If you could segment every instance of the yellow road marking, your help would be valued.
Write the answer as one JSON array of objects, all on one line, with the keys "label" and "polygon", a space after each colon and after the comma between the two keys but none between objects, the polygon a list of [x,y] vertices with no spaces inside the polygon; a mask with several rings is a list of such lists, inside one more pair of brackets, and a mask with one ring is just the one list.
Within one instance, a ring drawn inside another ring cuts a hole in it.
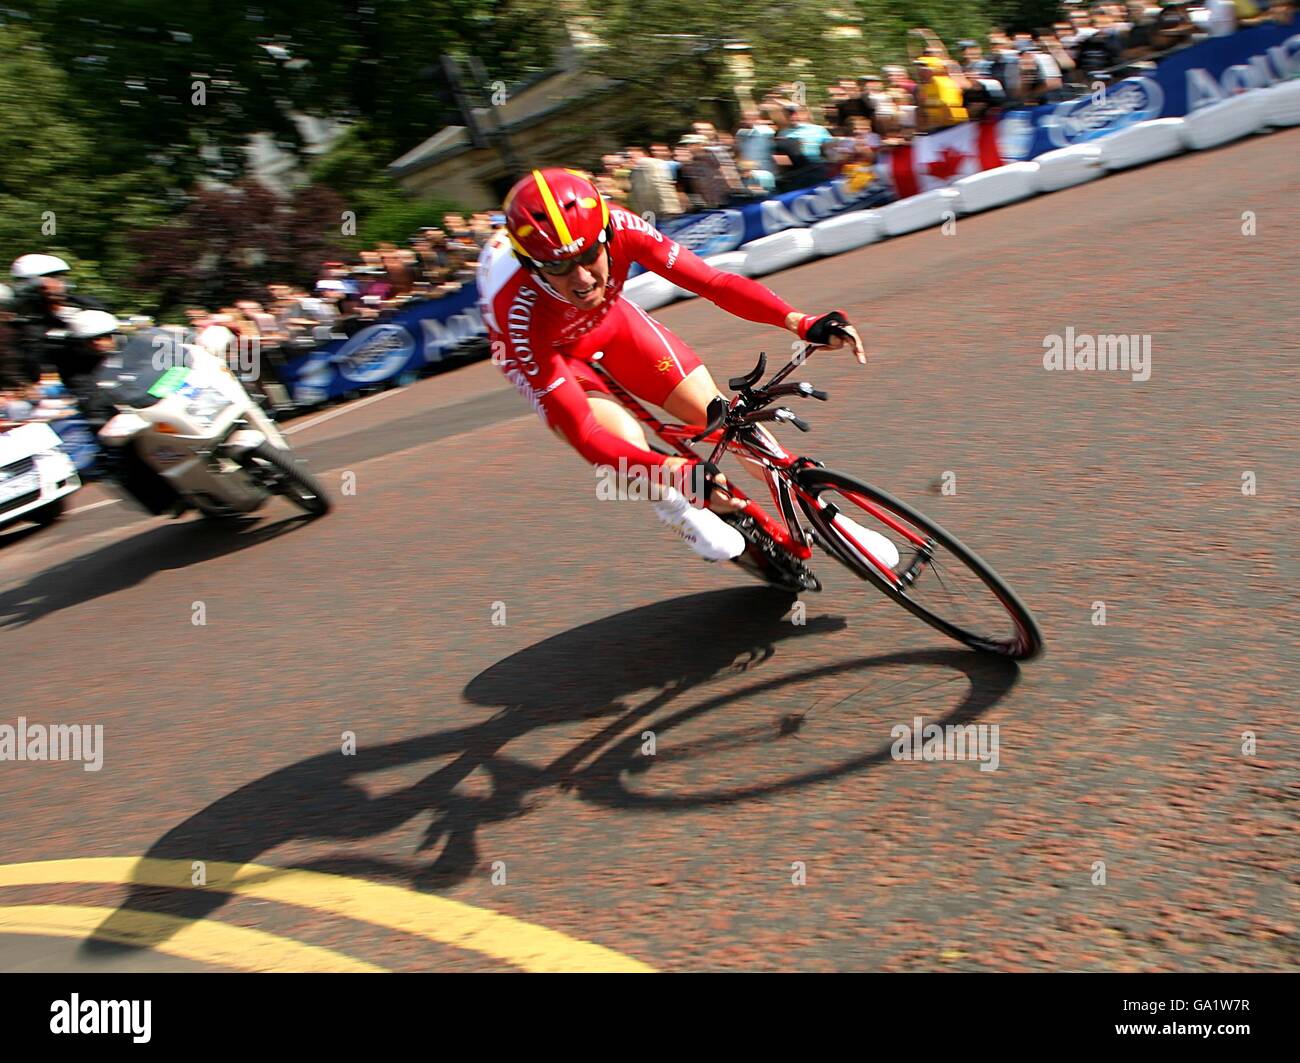
[{"label": "yellow road marking", "polygon": [[279,869],[265,865],[206,862],[206,887],[193,887],[191,861],[105,857],[0,865],[0,887],[78,882],[203,889],[299,906],[399,931],[441,944],[476,952],[530,972],[651,972],[652,967],[611,949],[506,915],[446,898],[349,877],[297,869]]},{"label": "yellow road marking", "polygon": [[256,972],[314,972],[385,973],[385,969],[325,948],[303,944],[259,930],[212,921],[190,919],[156,913],[100,907],[65,905],[0,905],[0,933],[66,937],[103,941],[132,946],[139,946],[194,961]]}]

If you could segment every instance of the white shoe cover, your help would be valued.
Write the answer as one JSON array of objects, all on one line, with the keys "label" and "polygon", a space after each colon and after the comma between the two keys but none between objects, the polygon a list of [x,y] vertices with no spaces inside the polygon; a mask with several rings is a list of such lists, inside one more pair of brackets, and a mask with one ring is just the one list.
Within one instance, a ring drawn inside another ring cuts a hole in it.
[{"label": "white shoe cover", "polygon": [[668,488],[663,499],[655,503],[653,508],[657,517],[676,534],[683,539],[701,556],[710,561],[728,560],[738,556],[745,550],[746,542],[741,533],[708,509],[696,509],[675,488]]},{"label": "white shoe cover", "polygon": [[899,563],[900,555],[894,543],[884,535],[873,530],[863,527],[842,514],[837,514],[832,523],[842,528],[873,555],[879,562],[892,569]]}]

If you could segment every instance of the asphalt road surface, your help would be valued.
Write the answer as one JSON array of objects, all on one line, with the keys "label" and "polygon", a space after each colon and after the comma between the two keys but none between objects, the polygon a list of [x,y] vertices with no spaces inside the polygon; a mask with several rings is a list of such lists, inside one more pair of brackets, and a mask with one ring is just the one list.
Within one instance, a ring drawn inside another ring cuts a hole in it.
[{"label": "asphalt road surface", "polygon": [[[794,603],[729,566],[707,566],[660,528],[642,502],[598,502],[590,474],[486,363],[295,423],[293,441],[336,496],[336,512],[311,524],[278,501],[238,529],[147,519],[89,487],[57,528],[0,533],[0,624],[7,723],[100,725],[100,770],[69,762],[0,761],[5,843],[0,871],[0,967],[8,969],[217,969],[1294,970],[1300,966],[1300,726],[1296,721],[1297,316],[1300,132],[1289,130],[1110,178],[785,272],[764,281],[806,311],[842,306],[863,326],[873,356],[864,370],[842,355],[817,355],[804,375],[832,397],[803,411],[815,428],[797,446],[918,506],[981,552],[1037,613],[1049,651],[1019,669],[952,645],[824,557],[814,562],[827,590]],[[724,380],[789,340],[695,300],[659,311]],[[891,728],[916,720],[997,727],[998,766],[893,759]],[[1045,370],[1044,339],[1064,332],[1150,336],[1151,374]]]}]

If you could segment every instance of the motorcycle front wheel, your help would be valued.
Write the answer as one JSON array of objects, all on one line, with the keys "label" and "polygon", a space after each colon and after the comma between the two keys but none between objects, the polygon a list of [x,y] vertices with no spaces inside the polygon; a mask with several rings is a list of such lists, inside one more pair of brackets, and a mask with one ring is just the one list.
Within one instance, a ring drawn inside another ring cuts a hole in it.
[{"label": "motorcycle front wheel", "polygon": [[269,442],[264,442],[245,453],[240,460],[270,491],[285,497],[313,517],[321,517],[330,511],[331,503],[318,481],[292,455],[290,451],[279,448]]}]

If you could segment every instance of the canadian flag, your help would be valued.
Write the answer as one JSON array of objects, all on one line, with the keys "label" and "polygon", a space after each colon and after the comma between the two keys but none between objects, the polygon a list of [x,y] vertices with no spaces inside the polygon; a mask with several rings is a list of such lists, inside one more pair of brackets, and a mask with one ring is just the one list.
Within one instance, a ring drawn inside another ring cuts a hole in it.
[{"label": "canadian flag", "polygon": [[964,123],[938,132],[916,136],[907,145],[892,150],[886,163],[887,173],[900,199],[949,184],[958,178],[1004,164],[998,149],[996,121]]}]

